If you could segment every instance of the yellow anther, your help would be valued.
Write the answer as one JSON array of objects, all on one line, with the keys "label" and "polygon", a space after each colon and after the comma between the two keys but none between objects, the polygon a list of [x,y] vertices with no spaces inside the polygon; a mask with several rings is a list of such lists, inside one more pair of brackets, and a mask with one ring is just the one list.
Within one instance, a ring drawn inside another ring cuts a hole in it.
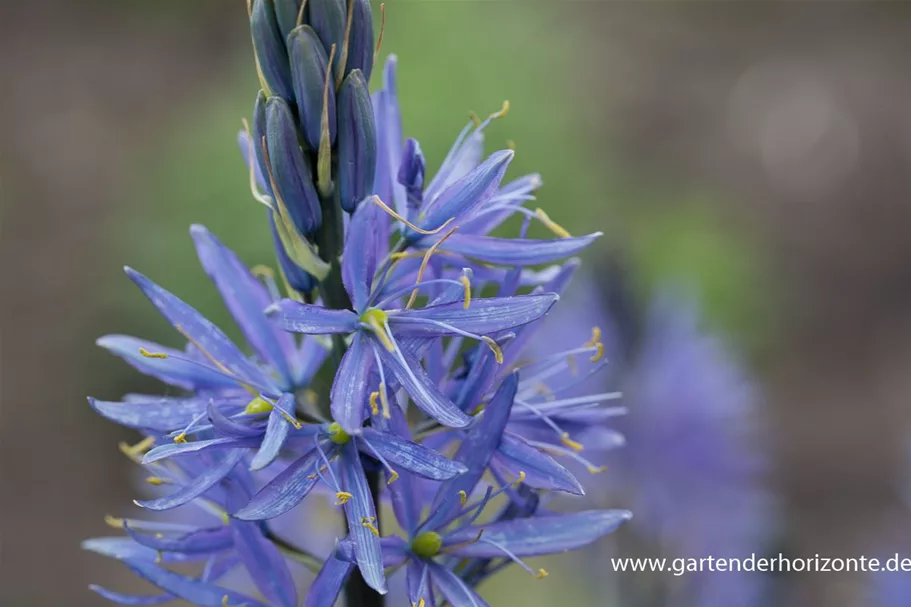
[{"label": "yellow anther", "polygon": [[167,359],[168,357],[167,353],[155,352],[151,352],[143,347],[139,347],[139,351],[141,355],[147,358],[160,359]]},{"label": "yellow anther", "polygon": [[502,118],[507,114],[511,106],[509,100],[504,100],[501,109],[497,112],[492,113],[489,117],[492,119]]},{"label": "yellow anther", "polygon": [[534,385],[536,391],[540,394],[546,398],[544,399],[551,401],[555,399],[555,396],[552,391],[544,382],[538,381]]},{"label": "yellow anther", "polygon": [[595,466],[591,465],[587,468],[589,473],[594,474],[598,474],[606,471],[609,468],[606,466]]},{"label": "yellow anther", "polygon": [[244,414],[251,415],[264,413],[268,413],[273,410],[274,406],[273,404],[259,396],[251,400],[246,406],[244,410]]},{"label": "yellow anther", "polygon": [[382,408],[382,414],[385,419],[391,419],[391,414],[390,405],[388,400],[387,391],[385,383],[380,383],[379,388],[380,400]]},{"label": "yellow anther", "polygon": [[472,415],[477,415],[479,414],[485,409],[486,405],[485,403],[480,403],[474,410],[471,414]]},{"label": "yellow anther", "polygon": [[376,336],[388,351],[395,352],[395,345],[386,332],[385,327],[388,321],[388,315],[383,310],[376,308],[370,308],[361,316],[360,320],[369,326],[373,331]]},{"label": "yellow anther", "polygon": [[525,480],[527,475],[524,471],[519,471],[517,478],[513,483],[513,487],[518,487]]},{"label": "yellow anther", "polygon": [[535,210],[535,215],[542,223],[544,225],[560,238],[566,238],[571,237],[571,234],[564,228],[550,218],[543,209],[539,208]]},{"label": "yellow anther", "polygon": [[120,451],[134,462],[141,463],[142,458],[140,457],[143,455],[154,445],[155,441],[154,437],[146,437],[145,439],[132,446],[125,442],[121,442],[117,445]]},{"label": "yellow anther", "polygon": [[376,391],[371,393],[369,399],[369,403],[371,410],[372,415],[379,415],[379,406],[377,400],[379,396],[379,392]]},{"label": "yellow anther", "polygon": [[572,440],[568,432],[564,432],[561,436],[560,441],[566,446],[575,451],[579,452],[584,450],[584,446],[580,443],[576,441]]},{"label": "yellow anther", "polygon": [[353,496],[350,492],[340,491],[336,493],[336,500],[335,505],[342,505],[347,503]]},{"label": "yellow anther", "polygon": [[459,279],[463,286],[464,296],[464,303],[463,308],[468,309],[470,305],[472,297],[471,288],[471,284],[469,279],[466,275],[461,275]]},{"label": "yellow anther", "polygon": [[303,427],[302,423],[297,419],[286,412],[280,409],[280,413],[284,419],[294,427],[294,429],[299,430]]},{"label": "yellow anther", "polygon": [[494,353],[495,359],[498,364],[502,364],[504,361],[503,353],[502,350],[495,340],[487,336],[482,336],[481,338],[484,342],[491,350]]},{"label": "yellow anther", "polygon": [[536,574],[535,573],[535,578],[538,579],[542,579],[548,576],[550,574],[549,573],[546,569],[540,568]]},{"label": "yellow anther", "polygon": [[466,491],[462,490],[458,492],[460,496],[460,501],[462,506],[466,505],[468,496],[467,495]]},{"label": "yellow anther", "polygon": [[425,235],[432,235],[441,232],[454,218],[449,219],[440,226],[432,230],[426,230],[418,227],[410,222],[391,208],[378,197],[375,195],[371,197],[371,201],[378,206],[385,212],[397,220],[403,223],[416,232]]},{"label": "yellow anther", "polygon": [[362,517],[361,522],[362,526],[368,529],[375,535],[378,537],[381,537],[379,531],[374,524],[375,520],[375,517]]},{"label": "yellow anther", "polygon": [[417,603],[412,603],[412,607],[425,607],[426,603],[424,598],[422,596]]},{"label": "yellow anther", "polygon": [[468,116],[469,114],[469,119],[474,123],[475,127],[479,127],[480,126],[482,122],[479,116],[473,111],[469,111]]},{"label": "yellow anther", "polygon": [[146,478],[146,482],[152,485],[156,486],[160,486],[169,482],[165,479],[155,476],[151,476]]},{"label": "yellow anther", "polygon": [[[456,231],[457,226],[450,230],[426,251],[423,258],[418,271],[415,283],[415,288],[412,292],[406,305],[406,309],[411,308],[418,294],[418,290],[417,286],[420,284],[427,267],[430,259],[440,245],[444,242]],[[446,223],[453,220],[450,218]]]},{"label": "yellow anther", "polygon": [[[231,605],[229,602],[229,597],[228,595],[224,595],[221,602],[222,606],[223,607],[245,607],[247,603],[244,603],[236,605]],[[305,2],[304,5],[306,4]]]},{"label": "yellow anther", "polygon": [[156,564],[161,564],[163,561],[163,554],[160,550],[156,550],[156,554],[155,561]]},{"label": "yellow anther", "polygon": [[515,141],[510,139],[506,143],[507,149],[515,151],[516,147]]},{"label": "yellow anther", "polygon": [[105,515],[104,520],[105,524],[113,528],[118,529],[123,529],[124,523],[125,523],[124,519],[115,517],[111,515]]},{"label": "yellow anther", "polygon": [[582,345],[585,347],[592,347],[596,349],[595,354],[590,359],[591,362],[598,362],[604,355],[604,346],[601,340],[602,331],[599,327],[596,326],[592,328],[592,339]]},{"label": "yellow anther", "polygon": [[177,435],[173,437],[173,442],[182,444],[188,442],[186,436],[186,432],[182,432]]},{"label": "yellow anther", "polygon": [[389,469],[389,478],[387,481],[387,485],[389,485],[398,480],[399,476],[399,474],[393,469]]},{"label": "yellow anther", "polygon": [[268,266],[263,264],[259,264],[251,268],[251,273],[255,276],[261,278],[266,278],[275,279],[276,275],[274,270]]}]

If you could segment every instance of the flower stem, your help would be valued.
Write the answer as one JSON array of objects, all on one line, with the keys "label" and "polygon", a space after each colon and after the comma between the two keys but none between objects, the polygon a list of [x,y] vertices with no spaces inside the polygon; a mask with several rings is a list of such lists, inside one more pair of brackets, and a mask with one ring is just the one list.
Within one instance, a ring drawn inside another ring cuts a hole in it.
[{"label": "flower stem", "polygon": [[[351,303],[343,284],[340,261],[344,239],[343,211],[336,193],[321,200],[321,206],[323,221],[322,226],[316,236],[316,241],[322,259],[330,264],[330,272],[320,284],[320,292],[324,306],[335,309],[351,309]],[[363,579],[359,570],[355,569],[345,586],[346,606],[351,607],[384,607],[384,596],[371,589]],[[380,530],[379,503],[380,472],[366,472],[367,479],[377,517],[376,526]],[[339,334],[333,337],[332,363],[336,370],[340,364],[346,348],[344,340]]]}]

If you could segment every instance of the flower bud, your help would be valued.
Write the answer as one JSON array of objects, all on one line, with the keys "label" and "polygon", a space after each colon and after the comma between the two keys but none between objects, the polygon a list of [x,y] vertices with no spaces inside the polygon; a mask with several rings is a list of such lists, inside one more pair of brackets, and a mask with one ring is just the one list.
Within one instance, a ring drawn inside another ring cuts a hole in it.
[{"label": "flower bud", "polygon": [[352,0],[352,24],[349,38],[346,69],[345,73],[347,74],[356,69],[362,70],[365,82],[369,82],[374,60],[374,41],[372,15],[372,11],[369,0]]},{"label": "flower bud", "polygon": [[269,182],[269,173],[267,169],[262,143],[266,133],[266,96],[264,91],[260,90],[255,101],[252,118],[251,130],[252,148],[255,160],[259,170],[259,175],[262,177],[267,194],[271,196],[271,185]]},{"label": "flower bud", "polygon": [[273,0],[274,4],[274,9],[279,30],[282,36],[282,40],[286,40],[288,35],[297,25],[297,20],[300,10],[302,0]]},{"label": "flower bud", "polygon": [[[294,29],[288,37],[288,50],[290,59],[294,93],[297,102],[301,126],[307,142],[311,149],[317,149],[320,143],[323,94],[328,68],[328,59],[318,36],[310,26],[304,25]],[[328,109],[330,144],[334,143],[336,122],[334,87],[330,86],[328,93]]]},{"label": "flower bud", "polygon": [[[308,0],[309,23],[320,39],[327,56],[330,52],[332,45],[336,45],[336,57],[340,56],[344,39],[346,24],[346,0]],[[337,67],[333,71],[339,75],[345,67],[336,62]]]},{"label": "flower bud", "polygon": [[288,282],[294,289],[300,292],[309,292],[313,290],[318,283],[317,279],[308,273],[293,262],[286,251],[282,240],[278,232],[273,214],[270,210],[269,215],[269,221],[274,243],[274,246],[280,269]]},{"label": "flower bud", "polygon": [[281,196],[296,227],[304,235],[310,235],[319,229],[322,220],[319,199],[314,187],[310,166],[310,160],[300,146],[295,120],[288,103],[280,97],[271,97],[266,103],[266,141],[277,195]]},{"label": "flower bud", "polygon": [[405,187],[410,219],[421,206],[423,198],[423,191],[425,171],[425,160],[419,144],[415,139],[410,138],[406,141],[397,177],[398,182]]},{"label": "flower bud", "polygon": [[339,91],[339,116],[337,149],[338,161],[338,183],[340,202],[344,210],[350,213],[354,211],[358,203],[371,193],[375,175],[377,150],[376,131],[370,94],[364,77],[360,70],[354,70],[344,80]]},{"label": "flower bud", "polygon": [[292,99],[292,79],[283,35],[280,31],[275,12],[274,0],[255,0],[251,12],[250,23],[253,43],[257,59],[262,76],[272,95],[277,95],[288,99]]}]

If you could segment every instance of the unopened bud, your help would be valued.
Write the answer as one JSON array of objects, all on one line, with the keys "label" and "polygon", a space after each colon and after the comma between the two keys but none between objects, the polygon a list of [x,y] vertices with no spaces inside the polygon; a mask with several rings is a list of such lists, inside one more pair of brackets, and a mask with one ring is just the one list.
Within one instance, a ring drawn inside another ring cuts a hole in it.
[{"label": "unopened bud", "polygon": [[[318,36],[328,57],[332,44],[336,46],[337,58],[341,52],[346,28],[346,0],[308,0],[309,23]],[[341,74],[345,66],[336,61],[337,66],[332,70],[336,74]]]},{"label": "unopened bud", "polygon": [[413,217],[412,213],[420,208],[422,203],[425,171],[425,160],[419,143],[414,138],[409,138],[405,143],[397,176],[398,182],[405,187],[409,212],[409,219]]},{"label": "unopened bud", "polygon": [[348,45],[347,62],[345,69],[346,75],[357,68],[363,73],[365,81],[369,82],[374,60],[374,37],[371,6],[369,0],[352,0],[352,22]]},{"label": "unopened bud", "polygon": [[274,9],[279,30],[282,36],[282,40],[285,40],[290,32],[297,26],[297,22],[300,11],[302,0],[273,0],[274,4]]},{"label": "unopened bud", "polygon": [[266,141],[277,195],[281,196],[296,227],[304,235],[311,235],[319,229],[322,219],[320,204],[313,182],[310,166],[310,160],[300,146],[296,124],[290,107],[284,99],[272,96],[266,103]]},{"label": "unopened bud", "polygon": [[272,95],[277,95],[288,99],[292,99],[292,79],[284,39],[276,18],[274,0],[255,0],[251,12],[250,23],[253,43],[257,59],[262,76]]},{"label": "unopened bud", "polygon": [[354,70],[344,80],[339,91],[339,116],[337,149],[338,161],[338,184],[341,207],[349,213],[354,212],[358,203],[370,194],[374,181],[376,167],[377,147],[375,122],[371,99],[365,78],[360,70]]},{"label": "unopened bud", "polygon": [[[288,52],[290,58],[294,93],[297,103],[301,126],[307,143],[314,151],[318,148],[320,141],[323,94],[328,68],[328,57],[317,34],[310,26],[304,25],[294,29],[288,37]],[[334,143],[336,119],[334,90],[330,85],[327,100],[329,124],[330,143]]]}]

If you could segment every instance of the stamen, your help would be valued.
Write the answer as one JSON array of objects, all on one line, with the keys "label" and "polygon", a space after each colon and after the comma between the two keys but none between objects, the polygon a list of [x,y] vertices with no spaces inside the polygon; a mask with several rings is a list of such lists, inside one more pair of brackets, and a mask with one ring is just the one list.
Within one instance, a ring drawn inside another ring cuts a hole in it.
[{"label": "stamen", "polygon": [[[333,43],[329,54],[326,78],[324,85],[321,118],[321,127],[317,163],[317,185],[320,192],[324,197],[328,197],[332,191],[333,185],[331,179],[331,149],[329,125],[328,102],[329,83],[332,79],[332,69],[336,48]],[[336,88],[341,84],[341,79],[344,74],[344,63],[341,63],[342,67],[336,79]],[[348,34],[346,31],[344,56],[347,56],[347,46]],[[349,11],[348,20],[348,31],[350,31],[351,23],[351,15]]]},{"label": "stamen", "polygon": [[182,444],[187,443],[186,434],[186,432],[184,431],[173,437],[173,442]]},{"label": "stamen", "polygon": [[482,123],[482,122],[479,116],[473,111],[469,111],[468,116],[469,114],[469,119],[473,122],[476,127],[480,127]]},{"label": "stamen", "polygon": [[158,352],[151,352],[143,347],[139,347],[139,351],[141,355],[147,358],[160,359],[167,359],[169,354]]},{"label": "stamen", "polygon": [[481,336],[482,341],[489,347],[494,354],[496,362],[501,365],[504,361],[504,356],[502,350],[495,340],[487,336]]},{"label": "stamen", "polygon": [[406,305],[406,309],[410,309],[414,303],[418,293],[417,285],[420,284],[427,267],[430,259],[440,245],[452,235],[456,231],[457,227],[456,225],[426,251],[423,258],[418,271],[415,283],[416,287],[412,292]]},{"label": "stamen", "polygon": [[525,472],[523,471],[519,471],[518,475],[515,481],[513,481],[512,486],[517,488],[517,487],[523,483],[527,476]]},{"label": "stamen", "polygon": [[336,500],[335,505],[344,505],[354,496],[350,493],[345,491],[339,491],[335,493],[337,501]]},{"label": "stamen", "polygon": [[399,478],[399,474],[394,470],[388,462],[373,446],[368,440],[362,440],[359,444],[366,447],[371,453],[381,464],[385,468],[389,474],[389,478],[387,481],[387,485],[388,485],[394,482]]},{"label": "stamen", "polygon": [[229,597],[228,595],[224,595],[221,602],[222,606],[223,607],[245,607],[246,603],[237,605],[233,605],[229,604]]},{"label": "stamen", "polygon": [[424,598],[422,596],[417,603],[412,603],[412,607],[425,607],[426,603]]},{"label": "stamen", "polygon": [[471,288],[471,284],[469,278],[463,274],[459,278],[464,288],[464,308],[468,309],[470,305],[472,297]]},{"label": "stamen", "polygon": [[147,451],[151,449],[155,442],[155,438],[150,436],[145,438],[139,442],[132,446],[125,442],[120,442],[118,445],[119,450],[130,459],[137,463],[141,463],[142,457]]},{"label": "stamen", "polygon": [[170,483],[170,481],[156,476],[151,476],[146,478],[146,482],[154,486],[159,486]]},{"label": "stamen", "polygon": [[340,71],[336,78],[336,89],[340,86],[344,75],[344,71],[346,67],[349,47],[350,36],[352,25],[354,0],[349,0],[347,8],[347,19],[345,32],[339,60]]},{"label": "stamen", "polygon": [[303,0],[299,9],[296,21],[296,26],[299,26],[303,24],[303,20],[305,8],[308,0]]},{"label": "stamen", "polygon": [[373,416],[379,415],[379,408],[377,403],[377,399],[379,396],[379,392],[375,391],[370,394],[369,400],[369,404],[371,408],[371,412]]},{"label": "stamen", "polygon": [[465,490],[460,490],[459,492],[461,505],[464,506],[467,502],[467,494]]},{"label": "stamen", "polygon": [[545,569],[541,568],[539,568],[538,573],[535,575],[536,579],[542,579],[548,576],[549,572]]},{"label": "stamen", "polygon": [[516,146],[515,141],[510,139],[506,143],[507,149],[515,151],[516,150]]},{"label": "stamen", "polygon": [[508,558],[514,562],[534,577],[540,579],[548,575],[547,570],[540,569],[536,571],[532,569],[521,559],[512,552],[504,545],[485,537],[479,541],[481,541],[497,548]]},{"label": "stamen", "polygon": [[542,208],[537,208],[535,211],[535,215],[542,223],[545,226],[561,238],[568,238],[572,235],[564,228],[551,219]]},{"label": "stamen", "polygon": [[385,382],[381,382],[379,386],[379,391],[380,399],[382,407],[382,414],[385,419],[390,419],[391,417],[390,405],[389,405],[386,387]]},{"label": "stamen", "polygon": [[[254,143],[251,133],[248,121],[243,117],[242,122],[243,127],[248,139],[249,176],[249,185],[251,194],[255,200],[273,210],[274,208],[271,199],[259,192],[256,180],[256,161]],[[262,74],[260,73],[260,78],[262,82]],[[259,69],[258,62],[257,69]]]},{"label": "stamen", "polygon": [[360,320],[370,327],[377,337],[387,350],[391,352],[395,351],[395,345],[385,332],[384,327],[388,321],[388,316],[385,311],[377,308],[372,308],[363,313]]},{"label": "stamen", "polygon": [[227,375],[237,378],[238,383],[253,395],[258,397],[258,392],[248,384],[240,380],[235,373],[219,361],[210,353],[196,340],[178,324],[174,325],[177,331],[194,346],[220,370]]},{"label": "stamen", "polygon": [[280,299],[280,293],[276,281],[276,274],[270,267],[261,264],[251,268],[251,273],[265,284],[272,300],[276,301]]},{"label": "stamen", "polygon": [[108,514],[109,515],[105,515],[104,520],[105,524],[113,528],[118,529],[123,529],[124,527],[125,520],[121,518],[118,518]]},{"label": "stamen", "polygon": [[362,526],[368,529],[375,535],[380,538],[380,532],[374,524],[377,518],[373,517],[362,517],[361,522]]},{"label": "stamen", "polygon": [[561,436],[561,442],[568,447],[575,451],[580,452],[584,450],[584,446],[580,443],[571,439],[569,432],[564,432]]},{"label": "stamen", "polygon": [[420,234],[429,235],[437,234],[445,228],[454,218],[449,219],[436,229],[430,230],[425,230],[413,224],[388,206],[377,196],[375,195],[371,197],[373,203],[377,205],[388,214],[397,220],[403,223],[411,229]]},{"label": "stamen", "polygon": [[489,115],[488,119],[495,119],[504,117],[508,112],[510,108],[510,102],[507,100],[503,100],[502,106],[500,110]]},{"label": "stamen", "polygon": [[438,551],[438,554],[446,554],[467,546],[472,545],[480,541],[485,529],[480,529],[476,537],[469,540],[452,545]]}]

